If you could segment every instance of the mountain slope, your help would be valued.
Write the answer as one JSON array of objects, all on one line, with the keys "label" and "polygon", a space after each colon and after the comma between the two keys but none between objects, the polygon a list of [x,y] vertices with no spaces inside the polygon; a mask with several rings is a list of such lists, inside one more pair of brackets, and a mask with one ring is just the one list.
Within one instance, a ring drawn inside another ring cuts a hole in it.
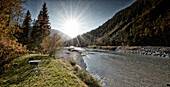
[{"label": "mountain slope", "polygon": [[168,0],[137,0],[130,6],[122,10],[117,13],[110,19],[101,26],[100,26],[96,29],[79,36],[67,42],[66,45],[84,46],[93,45],[153,45],[166,46],[170,46],[170,37],[170,30],[169,32],[170,25],[170,21],[169,23],[170,17],[170,9]]},{"label": "mountain slope", "polygon": [[71,37],[58,30],[52,29],[50,29],[50,36],[51,36],[55,33],[56,33],[61,37],[63,41],[70,40],[71,38]]}]

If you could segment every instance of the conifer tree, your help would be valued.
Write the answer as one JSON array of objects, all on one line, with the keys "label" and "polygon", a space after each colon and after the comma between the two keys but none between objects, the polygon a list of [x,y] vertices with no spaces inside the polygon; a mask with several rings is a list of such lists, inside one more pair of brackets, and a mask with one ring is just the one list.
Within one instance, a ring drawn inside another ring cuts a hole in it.
[{"label": "conifer tree", "polygon": [[40,43],[41,43],[44,38],[50,34],[50,29],[51,27],[50,26],[48,13],[46,5],[46,4],[44,1],[43,7],[38,16],[38,18],[33,25],[33,28],[31,34],[33,40],[34,38],[33,42],[34,41],[33,43],[35,43],[35,49],[34,50],[40,51],[41,49]]},{"label": "conifer tree", "polygon": [[46,3],[44,2],[42,10],[41,9],[40,13],[38,17],[38,19],[40,26],[41,30],[43,30],[42,34],[43,32],[43,38],[44,38],[50,34],[50,30],[51,26],[50,28],[49,18],[47,10]]},{"label": "conifer tree", "polygon": [[22,26],[21,30],[22,28],[22,31],[19,35],[19,42],[23,44],[24,45],[28,45],[29,43],[29,33],[31,29],[31,23],[32,19],[31,21],[31,15],[29,11],[29,9],[26,14],[25,18],[23,22]]}]

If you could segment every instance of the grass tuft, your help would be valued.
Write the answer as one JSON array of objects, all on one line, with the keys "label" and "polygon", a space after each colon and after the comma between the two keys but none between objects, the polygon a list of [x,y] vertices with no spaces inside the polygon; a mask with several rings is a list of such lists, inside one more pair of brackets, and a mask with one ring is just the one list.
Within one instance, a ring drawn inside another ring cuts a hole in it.
[{"label": "grass tuft", "polygon": [[87,85],[89,86],[87,87],[102,87],[101,84],[90,75],[88,73],[81,70],[77,67],[75,67],[74,70],[77,76]]}]

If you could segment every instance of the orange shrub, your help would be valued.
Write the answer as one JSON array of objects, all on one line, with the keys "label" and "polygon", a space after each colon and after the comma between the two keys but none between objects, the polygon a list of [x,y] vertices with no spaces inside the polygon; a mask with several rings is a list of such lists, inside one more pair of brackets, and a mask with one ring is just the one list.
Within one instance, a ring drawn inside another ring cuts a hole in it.
[{"label": "orange shrub", "polygon": [[19,56],[28,52],[29,51],[25,49],[27,48],[21,44],[17,42],[15,41],[17,40],[9,40],[11,39],[7,40],[2,39],[1,41],[0,39],[0,66],[3,67],[5,66],[3,65],[9,66],[9,64],[8,63],[12,60]]}]

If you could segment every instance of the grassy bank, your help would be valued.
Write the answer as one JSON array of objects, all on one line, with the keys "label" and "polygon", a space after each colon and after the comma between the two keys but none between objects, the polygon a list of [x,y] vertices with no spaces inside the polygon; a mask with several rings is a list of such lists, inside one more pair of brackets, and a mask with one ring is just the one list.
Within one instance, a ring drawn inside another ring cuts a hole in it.
[{"label": "grassy bank", "polygon": [[[30,54],[32,55],[27,55],[20,57],[15,61],[13,61],[11,62],[12,66],[2,72],[0,76],[0,86],[42,86],[48,86],[67,87],[84,87],[91,86],[96,87],[100,86],[98,82],[91,77],[91,76],[84,72],[83,72],[80,70],[75,66],[73,66],[68,62],[62,59],[57,59],[49,58],[48,56],[35,54]],[[30,64],[28,62],[28,58],[30,58],[31,57],[35,57],[33,58],[41,60],[40,64],[39,62],[39,67],[43,67],[43,69],[41,71],[42,74],[38,76],[36,76],[35,72],[34,72],[31,70],[32,68]]]}]

